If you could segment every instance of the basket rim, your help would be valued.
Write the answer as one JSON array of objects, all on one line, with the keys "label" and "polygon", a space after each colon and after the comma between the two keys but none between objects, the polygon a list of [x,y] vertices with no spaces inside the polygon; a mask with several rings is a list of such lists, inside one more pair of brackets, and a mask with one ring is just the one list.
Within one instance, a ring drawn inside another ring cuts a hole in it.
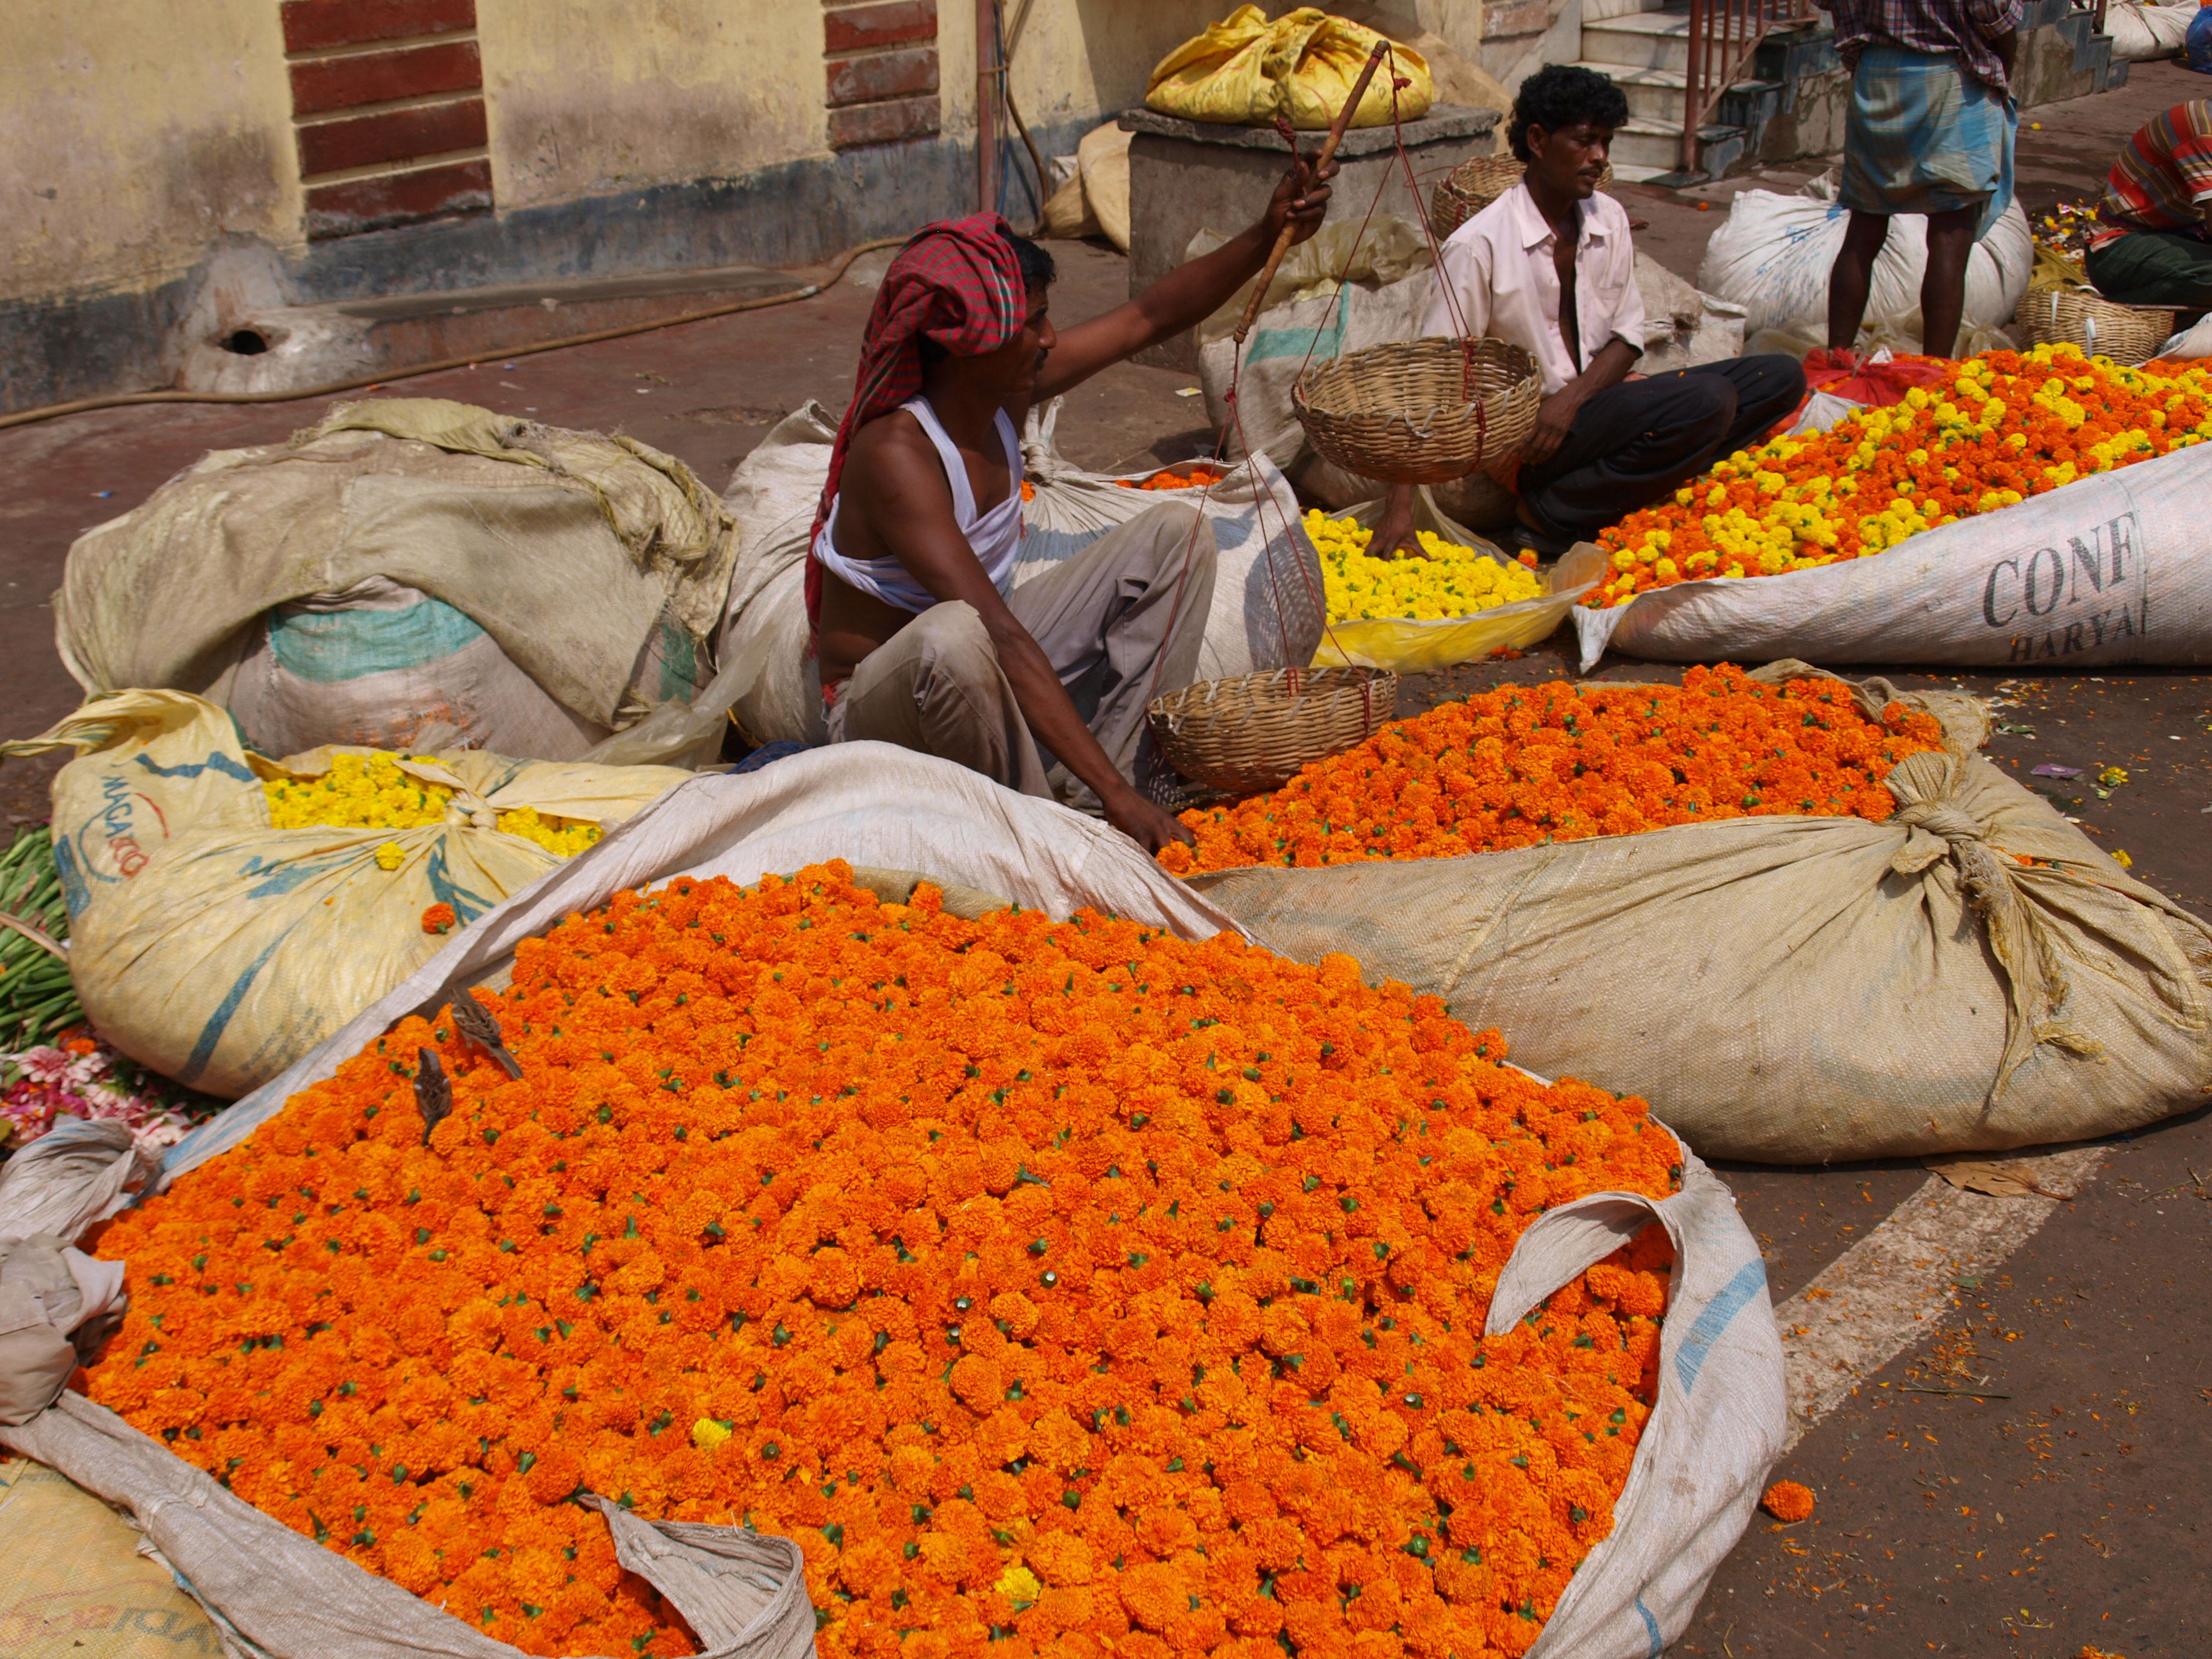
[{"label": "basket rim", "polygon": [[[1295,414],[1341,430],[1384,434],[1401,426],[1419,439],[1430,440],[1445,422],[1475,421],[1485,426],[1520,416],[1516,404],[1541,398],[1540,368],[1532,353],[1513,343],[1488,336],[1470,339],[1464,337],[1425,337],[1413,340],[1382,343],[1312,366],[1292,380],[1291,400]],[[1317,400],[1363,370],[1395,357],[1402,360],[1468,358],[1476,356],[1503,367],[1510,376],[1504,383],[1480,392],[1471,398],[1439,398],[1423,413],[1408,408],[1344,410]]]},{"label": "basket rim", "polygon": [[[1353,664],[1284,667],[1196,682],[1148,701],[1146,721],[1164,758],[1180,775],[1230,793],[1252,793],[1280,787],[1305,767],[1357,747],[1395,720],[1398,673]],[[1322,682],[1286,691],[1296,678]]]},{"label": "basket rim", "polygon": [[[1322,387],[1346,379],[1364,368],[1395,358],[1416,364],[1422,358],[1501,360],[1512,376],[1507,382],[1456,406],[1465,408],[1519,391],[1524,382],[1540,382],[1540,364],[1527,348],[1494,336],[1425,336],[1407,340],[1385,342],[1342,354],[1304,369],[1292,383],[1292,399],[1309,408],[1316,408],[1306,392],[1310,382]],[[1329,418],[1353,418],[1367,410]]]},{"label": "basket rim", "polygon": [[[1344,696],[1356,692],[1370,695],[1373,688],[1386,680],[1394,684],[1400,677],[1393,671],[1354,665],[1307,665],[1300,668],[1284,667],[1198,681],[1156,696],[1146,702],[1148,714],[1157,711],[1163,719],[1182,718],[1187,712],[1224,710],[1227,706],[1220,701],[1232,687],[1271,690],[1287,682],[1292,674],[1323,679],[1322,684],[1293,690],[1271,707],[1278,710],[1290,710],[1314,699]],[[1246,704],[1245,708],[1267,708],[1268,705]],[[1195,708],[1186,712],[1184,703],[1194,702]]]}]

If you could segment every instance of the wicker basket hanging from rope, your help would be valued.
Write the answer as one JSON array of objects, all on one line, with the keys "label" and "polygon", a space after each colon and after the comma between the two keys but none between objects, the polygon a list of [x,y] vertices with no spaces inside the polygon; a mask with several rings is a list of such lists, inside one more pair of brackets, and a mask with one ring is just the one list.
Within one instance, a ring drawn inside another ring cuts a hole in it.
[{"label": "wicker basket hanging from rope", "polygon": [[1398,676],[1385,671],[1352,667],[1279,669],[1203,682],[1154,698],[1146,707],[1150,728],[1163,757],[1181,776],[1233,795],[1249,795],[1278,787],[1307,765],[1357,746],[1393,718]]},{"label": "wicker basket hanging from rope", "polygon": [[[1429,214],[1431,231],[1439,241],[1449,236],[1467,221],[1521,181],[1526,165],[1510,155],[1474,157],[1459,165],[1433,188]],[[1596,188],[1609,191],[1615,179],[1608,163]]]},{"label": "wicker basket hanging from rope", "polygon": [[2123,306],[2085,290],[2050,289],[2026,293],[2015,311],[2014,324],[2027,333],[2030,344],[2074,343],[2089,355],[2101,355],[2123,366],[2137,366],[2154,358],[2173,331],[2175,313],[2172,309]]},{"label": "wicker basket hanging from rope", "polygon": [[1432,483],[1456,478],[1508,458],[1532,432],[1542,397],[1537,364],[1529,351],[1500,340],[1429,337],[1372,346],[1310,368],[1292,383],[1292,410],[1322,458],[1357,476],[1396,483]]}]

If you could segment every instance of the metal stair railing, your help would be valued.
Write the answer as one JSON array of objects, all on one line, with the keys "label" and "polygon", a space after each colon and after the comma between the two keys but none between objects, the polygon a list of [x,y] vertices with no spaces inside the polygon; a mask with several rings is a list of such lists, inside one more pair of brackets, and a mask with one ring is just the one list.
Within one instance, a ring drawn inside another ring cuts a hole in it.
[{"label": "metal stair railing", "polygon": [[1749,70],[1758,49],[1771,32],[1814,21],[1818,15],[1809,0],[1689,0],[1684,117],[1680,164],[1684,173],[1696,170],[1698,133],[1727,90]]}]

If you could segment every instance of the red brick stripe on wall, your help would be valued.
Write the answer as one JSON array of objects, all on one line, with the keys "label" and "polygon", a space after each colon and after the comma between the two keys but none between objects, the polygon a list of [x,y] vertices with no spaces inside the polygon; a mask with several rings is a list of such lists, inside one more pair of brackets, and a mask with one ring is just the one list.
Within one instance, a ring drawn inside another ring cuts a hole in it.
[{"label": "red brick stripe on wall", "polygon": [[434,106],[350,117],[299,128],[298,141],[302,174],[307,176],[469,149],[487,143],[485,106],[480,96]]},{"label": "red brick stripe on wall", "polygon": [[827,101],[833,109],[858,104],[936,93],[939,88],[939,55],[935,46],[875,53],[863,57],[830,59],[827,65]]},{"label": "red brick stripe on wall", "polygon": [[477,45],[472,40],[410,47],[289,65],[295,118],[368,104],[481,88],[482,74]]},{"label": "red brick stripe on wall", "polygon": [[310,239],[325,239],[443,214],[481,210],[492,205],[489,162],[481,159],[309,189],[307,192],[307,230]]},{"label": "red brick stripe on wall", "polygon": [[832,56],[852,52],[935,40],[939,30],[935,0],[883,0],[879,3],[847,6],[825,11],[825,49]]},{"label": "red brick stripe on wall", "polygon": [[832,148],[841,149],[897,142],[931,136],[940,131],[939,100],[934,94],[889,102],[832,109],[828,112],[828,137]]},{"label": "red brick stripe on wall", "polygon": [[475,28],[475,0],[283,0],[282,15],[286,51],[293,53]]}]

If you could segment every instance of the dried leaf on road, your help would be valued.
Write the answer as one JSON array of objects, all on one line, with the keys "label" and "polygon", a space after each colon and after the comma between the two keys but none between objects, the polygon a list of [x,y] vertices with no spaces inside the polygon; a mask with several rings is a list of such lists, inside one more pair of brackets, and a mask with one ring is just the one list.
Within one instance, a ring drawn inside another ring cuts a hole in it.
[{"label": "dried leaf on road", "polygon": [[1945,1155],[1924,1158],[1923,1164],[1954,1187],[1992,1196],[2008,1197],[2035,1195],[2070,1202],[2070,1194],[2054,1191],[2038,1184],[2033,1170],[2020,1162],[1984,1160],[1967,1156]]}]

